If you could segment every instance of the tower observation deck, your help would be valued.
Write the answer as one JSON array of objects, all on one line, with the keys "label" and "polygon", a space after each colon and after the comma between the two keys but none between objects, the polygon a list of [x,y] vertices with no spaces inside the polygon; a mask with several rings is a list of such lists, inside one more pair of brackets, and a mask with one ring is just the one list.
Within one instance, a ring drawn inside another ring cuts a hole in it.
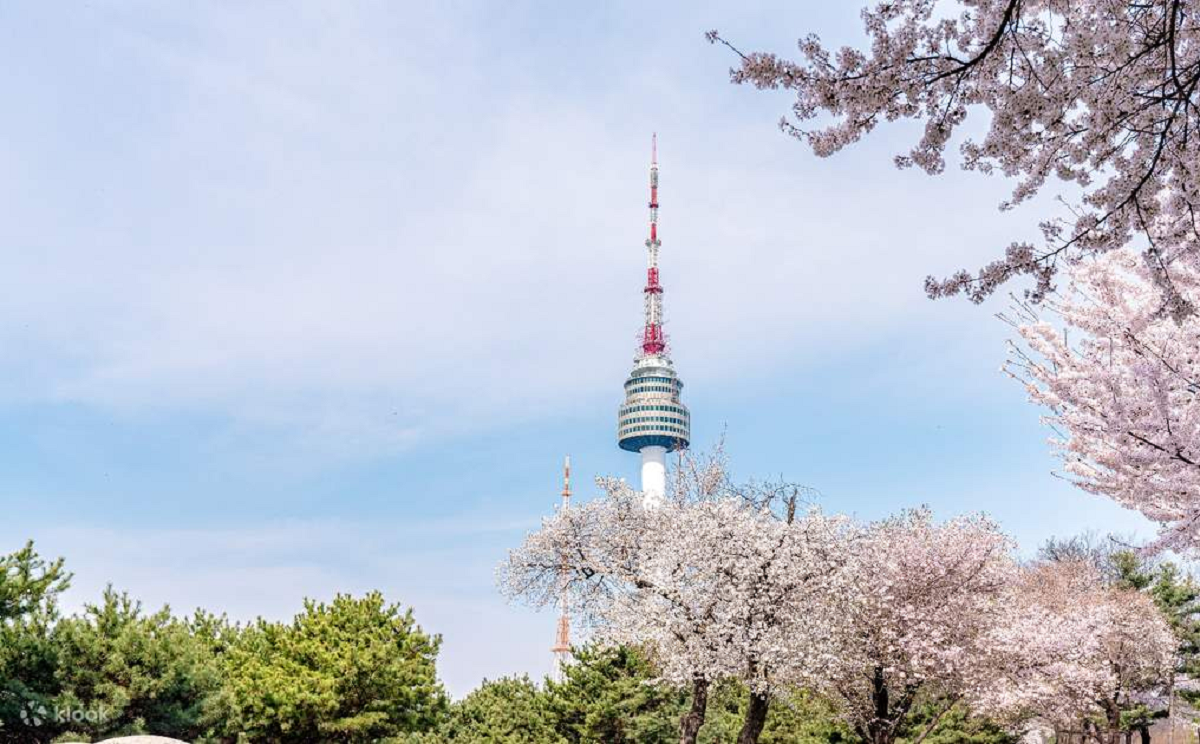
[{"label": "tower observation deck", "polygon": [[641,344],[631,373],[624,386],[625,398],[618,411],[617,436],[619,448],[642,455],[641,487],[647,499],[661,499],[665,491],[665,454],[686,448],[690,441],[690,413],[681,401],[682,382],[674,370],[668,351],[667,339],[663,329],[663,289],[659,279],[658,255],[661,244],[657,234],[658,200],[658,169],[655,137],[650,172],[649,237],[645,242],[648,255],[647,281],[643,290],[645,318]]}]

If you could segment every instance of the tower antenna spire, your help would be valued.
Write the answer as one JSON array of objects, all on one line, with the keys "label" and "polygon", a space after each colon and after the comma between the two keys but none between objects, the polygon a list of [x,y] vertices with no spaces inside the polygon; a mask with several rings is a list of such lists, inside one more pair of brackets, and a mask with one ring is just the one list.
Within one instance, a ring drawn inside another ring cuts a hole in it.
[{"label": "tower antenna spire", "polygon": [[658,210],[658,183],[657,138],[655,132],[652,136],[652,158],[650,170],[649,236],[645,243],[648,253],[647,281],[644,290],[644,326],[642,344],[642,357],[666,354],[667,344],[663,328],[662,287],[659,280],[658,255],[661,243],[657,234]]},{"label": "tower antenna spire", "polygon": [[[569,608],[566,593],[569,577],[568,571],[564,561],[559,570],[559,598],[560,616],[558,620],[555,643],[551,650],[554,655],[554,675],[560,682],[563,678],[564,668],[570,657],[570,622],[568,612]],[[564,460],[562,500],[560,514],[564,514],[569,510],[572,493],[570,483],[570,458],[568,454]]]}]

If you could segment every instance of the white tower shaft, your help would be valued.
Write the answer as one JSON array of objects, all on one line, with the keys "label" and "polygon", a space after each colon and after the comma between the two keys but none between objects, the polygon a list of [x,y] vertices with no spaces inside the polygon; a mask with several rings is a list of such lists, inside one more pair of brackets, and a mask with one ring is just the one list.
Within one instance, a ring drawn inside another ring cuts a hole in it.
[{"label": "white tower shaft", "polygon": [[666,483],[666,448],[662,446],[645,446],[640,452],[642,460],[641,471],[641,488],[646,505],[655,505],[662,502],[665,497]]}]

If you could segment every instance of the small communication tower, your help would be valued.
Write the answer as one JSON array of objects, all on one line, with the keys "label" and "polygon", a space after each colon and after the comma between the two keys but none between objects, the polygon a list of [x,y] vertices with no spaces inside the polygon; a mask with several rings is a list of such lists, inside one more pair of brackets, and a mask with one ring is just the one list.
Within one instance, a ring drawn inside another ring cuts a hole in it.
[{"label": "small communication tower", "polygon": [[[559,602],[560,614],[557,625],[555,642],[551,650],[554,656],[554,676],[556,680],[562,681],[565,665],[570,661],[570,630],[569,609],[566,590],[569,579],[568,571],[564,562],[559,574]],[[569,510],[571,498],[570,477],[570,457],[566,456],[564,463],[562,498],[560,514],[564,514]]]}]

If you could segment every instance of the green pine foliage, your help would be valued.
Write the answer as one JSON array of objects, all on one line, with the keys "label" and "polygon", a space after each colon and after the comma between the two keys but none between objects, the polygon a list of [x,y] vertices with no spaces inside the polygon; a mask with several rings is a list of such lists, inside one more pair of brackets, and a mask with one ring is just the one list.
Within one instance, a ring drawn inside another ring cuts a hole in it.
[{"label": "green pine foliage", "polygon": [[69,585],[70,576],[65,572],[62,561],[46,562],[35,551],[32,543],[27,543],[24,547],[9,555],[0,555],[0,742],[39,742],[38,726],[32,724],[31,716],[41,710],[49,710],[58,689],[56,674],[59,667],[59,656],[51,637],[53,627],[58,618],[57,598]]},{"label": "green pine foliage", "polygon": [[[840,720],[831,704],[820,697],[802,691],[787,695],[782,695],[773,700],[759,744],[858,744],[858,740],[848,726]],[[699,744],[720,744],[735,742],[744,721],[749,698],[746,688],[738,683],[727,683],[717,687],[710,698],[706,724],[700,731]]]},{"label": "green pine foliage", "polygon": [[54,701],[54,710],[70,711],[63,722],[73,734],[94,739],[151,733],[192,741],[206,732],[205,707],[220,685],[216,656],[204,638],[193,633],[187,621],[173,617],[167,607],[147,615],[137,601],[108,587],[97,605],[88,605],[82,614],[58,622],[52,635],[61,663],[56,674],[60,690]]},{"label": "green pine foliage", "polygon": [[961,704],[952,705],[947,711],[943,700],[927,700],[915,705],[903,724],[898,744],[917,741],[941,711],[946,710],[922,741],[922,744],[1016,744],[1019,738],[989,720],[978,716],[973,716],[967,708]]},{"label": "green pine foliage", "polygon": [[[653,664],[635,648],[578,647],[562,681],[547,680],[541,687],[524,676],[488,682],[454,706],[437,742],[470,742],[494,744],[586,744],[678,742],[680,720],[691,704],[687,691],[656,684]],[[777,697],[773,702],[759,744],[861,744],[828,701],[805,691]],[[719,685],[711,691],[705,725],[700,730],[700,744],[733,744],[743,723],[749,696],[745,686],[732,682]],[[992,723],[956,706],[943,716],[924,741],[934,744],[1014,744],[1014,738]],[[913,742],[941,708],[932,703],[915,706],[900,739]]]},{"label": "green pine foliage", "polygon": [[411,611],[389,604],[375,591],[360,599],[340,594],[329,604],[306,601],[304,611],[289,624],[260,621],[246,628],[237,642],[223,656],[222,669],[225,680],[219,707],[224,714],[221,732],[227,739],[280,742],[369,742],[430,730],[443,719],[448,702],[434,668],[441,637],[425,634],[416,624]]},{"label": "green pine foliage", "polygon": [[449,742],[493,742],[497,744],[565,744],[568,740],[558,733],[555,716],[551,712],[547,696],[527,675],[483,682],[481,686],[453,705],[442,730],[443,740]]},{"label": "green pine foliage", "polygon": [[[61,561],[47,562],[29,545],[0,559],[0,744],[48,744],[53,741],[92,741],[142,732],[209,744],[345,742],[351,744],[675,744],[681,719],[691,705],[689,690],[659,684],[652,659],[637,648],[578,647],[561,680],[536,681],[524,676],[487,681],[463,699],[451,704],[436,675],[440,638],[419,628],[411,610],[387,602],[378,592],[359,597],[340,595],[328,603],[309,601],[291,622],[257,621],[243,627],[201,610],[180,618],[166,608],[150,613],[128,595],[111,589],[77,615],[61,618],[57,600],[70,581]],[[762,744],[860,744],[828,701],[804,691],[775,697],[761,739]],[[743,685],[725,682],[712,688],[701,744],[735,743],[750,695]],[[1177,610],[1179,628],[1190,628],[1195,641],[1196,585],[1171,570],[1158,568],[1147,578],[1131,570],[1126,578]],[[958,709],[950,709],[922,744],[1012,744],[1003,731]],[[937,708],[917,705],[901,737],[914,742]]]},{"label": "green pine foliage", "polygon": [[29,545],[0,559],[0,744],[35,744],[57,740],[93,741],[116,736],[143,733],[218,744],[241,742],[404,742],[410,744],[439,741],[436,730],[445,722],[448,700],[435,672],[440,638],[423,633],[410,611],[387,603],[378,592],[359,598],[339,595],[329,604],[306,601],[304,611],[290,623],[257,622],[242,628],[222,617],[199,611],[189,618],[176,618],[167,607],[150,614],[126,594],[107,588],[99,601],[73,617],[60,618],[58,598],[69,582],[61,561],[46,562]]},{"label": "green pine foliage", "polygon": [[654,670],[644,654],[632,648],[606,649],[592,646],[575,649],[574,663],[567,665],[562,682],[547,681],[545,694],[561,735],[569,742],[610,742],[614,744],[654,744],[679,741],[679,720],[689,704],[686,692],[653,684]]},{"label": "green pine foliage", "polygon": [[[1180,642],[1178,672],[1181,676],[1193,679],[1200,677],[1200,584],[1171,561],[1147,561],[1130,549],[1114,552],[1111,558],[1118,585],[1148,593],[1165,616]],[[1200,692],[1192,690],[1181,690],[1176,693],[1193,705],[1200,704]]]}]

